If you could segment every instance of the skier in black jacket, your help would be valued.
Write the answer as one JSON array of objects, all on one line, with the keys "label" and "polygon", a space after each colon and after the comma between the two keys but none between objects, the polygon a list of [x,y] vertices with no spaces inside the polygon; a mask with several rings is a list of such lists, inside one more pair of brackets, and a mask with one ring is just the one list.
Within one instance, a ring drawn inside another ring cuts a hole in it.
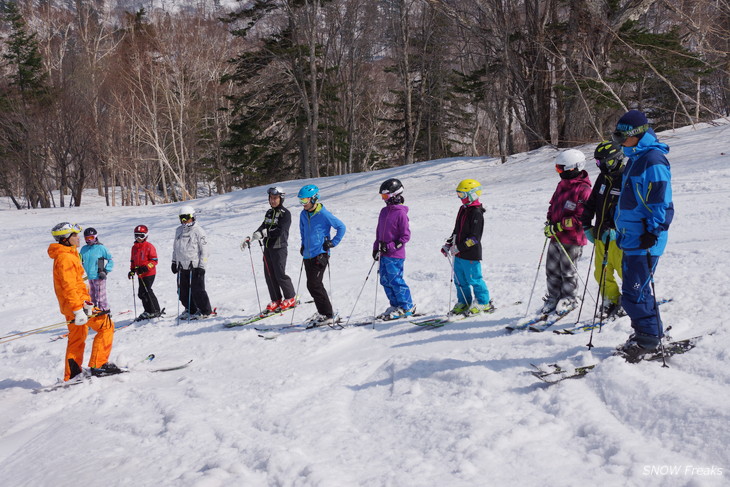
[{"label": "skier in black jacket", "polygon": [[285,197],[283,189],[279,187],[272,187],[267,190],[268,198],[271,209],[267,210],[263,222],[251,236],[246,238],[241,246],[242,250],[248,248],[252,240],[263,240],[263,256],[265,277],[271,300],[266,308],[267,312],[283,311],[297,305],[294,287],[290,278],[286,273],[286,264],[288,253],[288,236],[291,223],[291,214],[283,205]]},{"label": "skier in black jacket", "polygon": [[581,220],[586,236],[595,246],[594,260],[595,268],[594,276],[597,280],[602,298],[602,316],[611,316],[618,313],[623,314],[620,304],[620,288],[614,276],[622,277],[622,261],[623,253],[616,243],[616,233],[614,219],[614,212],[621,190],[624,154],[620,146],[612,141],[600,142],[593,153],[600,171],[589,197],[585,204]]}]

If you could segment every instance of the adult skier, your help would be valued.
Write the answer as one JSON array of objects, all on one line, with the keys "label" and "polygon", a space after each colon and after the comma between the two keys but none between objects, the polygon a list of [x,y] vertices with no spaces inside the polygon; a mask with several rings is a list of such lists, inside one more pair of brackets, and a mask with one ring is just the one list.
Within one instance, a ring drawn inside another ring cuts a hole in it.
[{"label": "adult skier", "polygon": [[615,275],[621,278],[622,272],[621,266],[623,254],[616,244],[616,234],[614,219],[614,212],[621,189],[621,179],[624,157],[621,146],[611,141],[603,141],[595,148],[594,157],[600,171],[589,197],[585,204],[581,220],[586,237],[595,246],[594,259],[595,270],[594,276],[599,285],[599,291],[602,297],[602,318],[624,313],[620,305],[620,290]]},{"label": "adult skier", "polygon": [[250,237],[246,237],[241,246],[242,250],[250,247],[251,241],[263,240],[263,249],[264,273],[271,301],[266,307],[266,312],[282,311],[296,306],[297,302],[294,287],[290,278],[286,273],[286,265],[288,253],[288,238],[291,221],[291,213],[284,206],[285,193],[281,187],[272,187],[267,190],[269,204],[271,208],[267,210],[263,222]]},{"label": "adult skier", "polygon": [[559,153],[555,161],[555,170],[559,174],[560,180],[550,202],[543,234],[550,239],[546,260],[547,293],[541,313],[546,314],[554,312],[565,314],[577,307],[580,301],[577,295],[577,263],[587,242],[581,221],[585,203],[591,194],[591,185],[588,174],[585,170],[585,156],[580,150],[569,149]]},{"label": "adult skier", "polygon": [[403,278],[405,254],[405,245],[410,239],[410,234],[408,214],[408,207],[404,205],[403,186],[400,180],[392,178],[382,182],[379,191],[386,206],[380,211],[372,253],[374,260],[379,261],[380,283],[383,287],[390,305],[378,318],[388,320],[397,319],[414,315],[416,307],[413,302],[410,290]]},{"label": "adult skier", "polygon": [[[346,226],[326,209],[323,204],[318,202],[319,196],[319,190],[317,186],[310,184],[302,187],[298,193],[298,197],[303,209],[300,215],[300,232],[302,243],[300,250],[302,256],[307,279],[307,287],[315,303],[318,312],[308,319],[309,325],[314,326],[332,325],[334,321],[334,312],[327,291],[322,281],[329,262],[330,249],[338,245],[346,233]],[[335,236],[331,237],[331,229],[335,229]]]},{"label": "adult skier", "polygon": [[644,113],[637,110],[629,110],[619,120],[611,139],[623,146],[623,151],[628,160],[623,173],[622,188],[615,214],[615,222],[618,233],[617,244],[624,251],[623,261],[622,306],[630,317],[634,332],[620,349],[629,361],[638,361],[644,354],[657,351],[663,333],[663,325],[651,286],[658,262],[667,244],[668,230],[674,215],[672,196],[670,165],[665,155],[670,151],[666,144],[659,142]]},{"label": "adult skier", "polygon": [[104,374],[120,372],[119,368],[108,360],[112,349],[114,330],[114,325],[108,313],[94,316],[94,306],[84,281],[84,269],[77,249],[81,245],[80,234],[83,230],[79,225],[66,222],[62,222],[52,228],[51,233],[55,241],[48,247],[48,255],[53,261],[53,276],[54,288],[61,312],[68,321],[69,334],[65,357],[64,382],[82,373],[82,367],[86,340],[89,326],[96,331],[88,364],[94,374]]},{"label": "adult skier", "polygon": [[475,314],[494,311],[488,288],[483,278],[481,265],[482,253],[482,240],[485,210],[479,200],[482,193],[482,187],[478,180],[471,179],[464,179],[456,186],[456,194],[462,204],[458,211],[454,228],[451,235],[441,249],[442,254],[447,257],[453,255],[453,265],[454,277],[457,293],[457,303],[449,314]]},{"label": "adult skier", "polygon": [[109,306],[107,298],[106,284],[107,274],[112,271],[114,264],[111,253],[98,239],[98,234],[95,228],[90,227],[84,230],[84,237],[86,245],[81,248],[80,252],[82,263],[88,279],[90,297],[92,302],[103,311],[109,311]]},{"label": "adult skier", "polygon": [[206,233],[196,220],[194,208],[186,204],[179,209],[179,219],[181,224],[176,230],[175,238],[173,246],[172,263],[171,269],[174,274],[178,274],[179,298],[185,309],[178,318],[182,319],[203,319],[208,317],[212,314],[212,310],[207,292],[205,288],[205,276],[208,253]]},{"label": "adult skier", "polygon": [[152,289],[156,274],[156,268],[158,264],[158,258],[156,249],[154,245],[148,241],[149,228],[145,225],[139,225],[134,228],[134,233],[135,241],[131,249],[130,268],[128,275],[128,279],[133,279],[135,275],[138,277],[138,296],[142,302],[144,310],[137,318],[138,321],[155,318],[161,316],[162,312],[155,294]]}]

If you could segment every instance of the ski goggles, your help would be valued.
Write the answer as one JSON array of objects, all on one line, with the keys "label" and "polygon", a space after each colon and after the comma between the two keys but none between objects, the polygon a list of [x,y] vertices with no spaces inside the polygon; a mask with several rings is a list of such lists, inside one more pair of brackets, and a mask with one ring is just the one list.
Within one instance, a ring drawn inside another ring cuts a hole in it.
[{"label": "ski goggles", "polygon": [[457,196],[461,199],[464,199],[468,197],[469,196],[469,192],[460,191],[456,191]]},{"label": "ski goggles", "polygon": [[285,194],[281,188],[277,187],[272,187],[268,188],[267,193],[269,195],[273,195],[284,196]]},{"label": "ski goggles", "polygon": [[557,173],[563,173],[565,170],[565,166],[563,165],[557,165],[556,163],[555,168]]},{"label": "ski goggles", "polygon": [[135,233],[134,235],[136,239],[142,239],[146,238],[147,235],[143,233]]},{"label": "ski goggles", "polygon": [[51,232],[53,236],[61,236],[69,234],[77,234],[82,233],[83,229],[80,225],[76,224],[66,224],[61,228],[57,230]]},{"label": "ski goggles", "polygon": [[86,242],[92,242],[96,240],[96,235],[88,235],[90,236],[85,236],[84,238]]},{"label": "ski goggles", "polygon": [[639,136],[643,134],[649,129],[649,125],[645,124],[637,127],[632,127],[628,125],[620,124],[616,128],[616,130],[611,134],[612,141],[618,144],[622,144],[630,137],[635,136]]},{"label": "ski goggles", "polygon": [[189,214],[184,214],[179,216],[181,223],[184,223],[192,220],[193,219],[193,215]]},{"label": "ski goggles", "polygon": [[306,205],[310,203],[312,198],[310,197],[306,197],[308,198],[299,198],[299,201],[301,205]]}]

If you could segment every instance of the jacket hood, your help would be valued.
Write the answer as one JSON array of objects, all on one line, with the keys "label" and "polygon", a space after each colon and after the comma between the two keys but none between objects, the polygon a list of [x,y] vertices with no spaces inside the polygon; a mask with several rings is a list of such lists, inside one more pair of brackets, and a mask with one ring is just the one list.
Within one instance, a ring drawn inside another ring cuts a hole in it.
[{"label": "jacket hood", "polygon": [[643,136],[635,147],[623,147],[623,151],[626,156],[630,158],[635,158],[640,156],[652,149],[661,151],[665,155],[670,151],[669,146],[658,141],[657,136],[651,127]]},{"label": "jacket hood", "polygon": [[75,247],[66,246],[59,243],[51,243],[47,251],[50,258],[55,260],[59,255],[66,253],[77,255],[79,254]]}]

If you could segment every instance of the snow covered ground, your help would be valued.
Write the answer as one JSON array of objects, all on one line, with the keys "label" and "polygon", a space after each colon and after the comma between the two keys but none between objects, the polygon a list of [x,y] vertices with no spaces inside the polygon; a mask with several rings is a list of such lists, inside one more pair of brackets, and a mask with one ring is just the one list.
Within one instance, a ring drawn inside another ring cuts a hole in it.
[{"label": "snow covered ground", "polygon": [[[720,123],[659,134],[670,145],[676,213],[668,247],[656,274],[657,295],[675,298],[661,309],[675,339],[713,333],[686,355],[674,357],[666,369],[659,363],[628,364],[610,354],[630,333],[627,317],[594,334],[592,351],[587,350],[588,334],[569,336],[505,331],[524,316],[544,239],[542,229],[548,201],[559,179],[552,166],[555,152],[547,149],[514,156],[504,166],[492,159],[439,160],[370,173],[318,179],[322,202],[349,227],[342,244],[333,250],[331,280],[333,306],[347,317],[364,283],[352,320],[364,319],[388,305],[374,275],[364,281],[372,263],[370,251],[381,201],[377,187],[389,176],[403,179],[413,236],[407,250],[406,277],[421,312],[443,314],[449,307],[450,266],[438,251],[451,229],[459,204],[453,189],[461,178],[476,178],[483,183],[486,210],[484,274],[498,309],[493,315],[428,331],[403,322],[341,330],[312,330],[263,340],[253,328],[223,328],[223,323],[258,311],[251,256],[238,248],[241,240],[258,226],[267,207],[265,186],[194,201],[212,248],[206,284],[218,318],[177,325],[176,278],[168,271],[179,204],[116,209],[98,205],[44,210],[0,211],[5,236],[0,261],[0,337],[62,320],[52,288],[51,261],[46,254],[52,225],[65,220],[95,227],[117,260],[108,282],[111,307],[117,312],[134,308],[131,282],[125,278],[134,225],[147,224],[161,259],[155,290],[169,318],[125,328],[116,334],[111,360],[134,371],[51,392],[32,394],[34,388],[53,383],[62,375],[65,340],[50,341],[62,328],[0,344],[0,476],[3,486],[131,485],[135,486],[445,486],[728,485],[730,462],[730,335],[724,326],[730,295],[730,125]],[[529,374],[530,364],[584,365],[601,361],[601,365],[585,377],[547,386]],[[297,224],[292,227],[288,272],[297,283],[301,266]],[[268,302],[259,247],[251,250],[261,303]],[[298,222],[297,189],[310,181],[280,182],[291,196],[287,202]],[[156,374],[144,372],[150,365],[172,365],[194,359],[187,369]],[[542,268],[531,307],[537,309],[546,285]],[[313,313],[313,304],[303,304],[294,314],[295,322]],[[582,280],[588,276],[589,245],[579,266]],[[291,313],[263,323],[273,327],[291,322]],[[587,298],[582,318],[591,315],[594,303]],[[158,357],[148,366],[139,362],[152,352]],[[130,313],[114,318],[119,325],[129,321]],[[596,296],[596,284],[591,274],[588,290]],[[303,280],[299,289],[304,301],[309,299]],[[592,181],[598,169],[589,162]],[[591,157],[594,145],[581,148]]]}]

